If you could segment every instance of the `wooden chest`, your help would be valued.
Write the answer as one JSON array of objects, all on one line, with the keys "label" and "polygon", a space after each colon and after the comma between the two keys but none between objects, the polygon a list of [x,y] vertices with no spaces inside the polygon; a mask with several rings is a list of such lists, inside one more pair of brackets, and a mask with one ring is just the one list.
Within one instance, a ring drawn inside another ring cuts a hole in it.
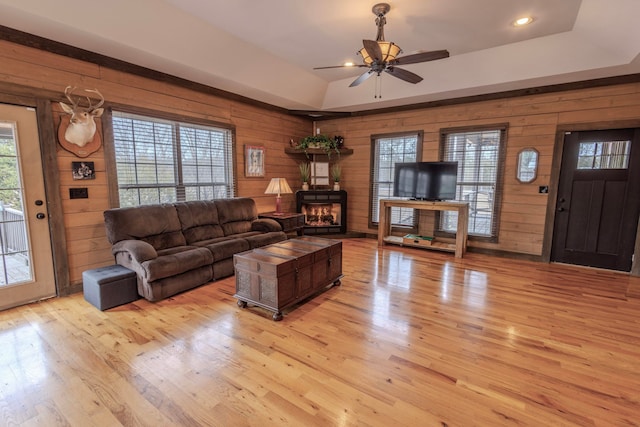
[{"label": "wooden chest", "polygon": [[274,312],[273,320],[282,320],[282,310],[303,300],[331,284],[339,284],[342,276],[342,244],[338,241],[313,237],[299,237],[250,251],[234,255],[234,263],[236,278],[236,296],[239,306],[244,307],[250,303]]},{"label": "wooden chest", "polygon": [[303,236],[278,243],[273,246],[289,247],[293,249],[307,250],[313,253],[312,291],[317,290],[336,280],[339,280],[342,275],[342,241],[309,236]]}]

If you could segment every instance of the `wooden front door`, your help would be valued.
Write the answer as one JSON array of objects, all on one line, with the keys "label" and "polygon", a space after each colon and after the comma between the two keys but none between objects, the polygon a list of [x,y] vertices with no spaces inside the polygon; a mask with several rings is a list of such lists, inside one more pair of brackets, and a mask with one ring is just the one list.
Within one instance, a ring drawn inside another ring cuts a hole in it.
[{"label": "wooden front door", "polygon": [[621,129],[618,130],[569,132],[565,136],[564,148],[556,208],[556,214],[551,257],[552,261],[626,271],[630,272],[640,208],[640,129]]}]

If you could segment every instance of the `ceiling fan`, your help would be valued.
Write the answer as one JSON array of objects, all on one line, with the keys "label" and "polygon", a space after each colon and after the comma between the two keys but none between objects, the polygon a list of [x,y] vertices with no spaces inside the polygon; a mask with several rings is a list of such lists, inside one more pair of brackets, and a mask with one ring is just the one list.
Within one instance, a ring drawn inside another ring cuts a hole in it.
[{"label": "ceiling fan", "polygon": [[402,52],[400,47],[392,42],[388,42],[384,40],[384,26],[386,22],[385,14],[390,11],[390,5],[386,3],[379,3],[373,6],[372,11],[377,17],[375,21],[378,27],[376,40],[363,40],[363,48],[358,52],[363,58],[364,64],[321,67],[314,68],[313,70],[352,67],[364,67],[370,69],[352,82],[349,87],[357,86],[366,80],[374,74],[379,76],[383,71],[395,77],[410,83],[416,84],[423,80],[423,78],[414,73],[397,67],[399,65],[404,65],[424,62],[441,59],[449,57],[449,52],[446,50],[440,50],[413,54],[400,57],[396,56]]}]

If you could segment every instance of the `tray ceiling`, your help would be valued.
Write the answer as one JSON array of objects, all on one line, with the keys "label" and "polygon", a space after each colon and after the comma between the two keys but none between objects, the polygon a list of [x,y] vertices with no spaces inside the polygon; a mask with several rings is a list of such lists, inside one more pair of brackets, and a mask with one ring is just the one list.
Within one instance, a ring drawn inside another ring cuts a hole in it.
[{"label": "tray ceiling", "polygon": [[[354,89],[347,86],[365,69],[312,70],[320,66],[339,65],[349,60],[360,63],[356,53],[362,46],[362,39],[375,39],[376,27],[371,8],[376,2],[359,0],[324,0],[320,2],[293,0],[258,1],[254,0],[111,0],[107,2],[88,2],[84,0],[0,0],[0,25],[6,26],[207,85],[291,110],[358,111],[629,74],[640,73],[640,28],[634,20],[640,13],[640,3],[636,0],[446,0],[390,0],[391,10],[386,17],[385,38],[401,46],[405,54],[448,48],[451,58],[403,67],[425,78],[414,86],[384,74],[377,83],[373,77]],[[518,29],[510,24],[521,15],[533,15],[534,23]],[[382,99],[374,98],[376,84],[381,85]]]}]

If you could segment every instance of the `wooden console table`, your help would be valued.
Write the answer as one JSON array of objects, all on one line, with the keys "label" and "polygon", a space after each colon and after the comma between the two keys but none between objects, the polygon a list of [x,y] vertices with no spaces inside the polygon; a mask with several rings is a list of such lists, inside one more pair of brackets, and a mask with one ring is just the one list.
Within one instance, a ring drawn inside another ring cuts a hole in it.
[{"label": "wooden console table", "polygon": [[[468,234],[468,224],[469,212],[468,203],[464,202],[441,202],[412,200],[390,199],[381,199],[379,208],[378,245],[382,246],[386,243],[390,243],[444,251],[454,252],[456,258],[462,258],[466,250]],[[458,217],[455,244],[436,241],[435,239],[431,246],[415,245],[405,243],[402,237],[390,235],[391,229],[391,207],[402,207],[423,210],[446,211],[457,211]]]}]

